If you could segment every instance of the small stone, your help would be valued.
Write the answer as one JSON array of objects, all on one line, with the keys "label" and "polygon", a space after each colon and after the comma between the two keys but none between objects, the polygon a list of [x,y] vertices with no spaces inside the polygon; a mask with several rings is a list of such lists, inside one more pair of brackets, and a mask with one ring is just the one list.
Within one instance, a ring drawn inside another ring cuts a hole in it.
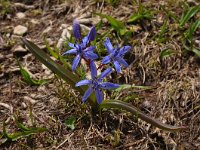
[{"label": "small stone", "polygon": [[48,26],[50,27],[48,27],[44,30],[42,34],[44,34],[49,33],[52,29],[52,27]]},{"label": "small stone", "polygon": [[61,37],[58,41],[57,46],[58,49],[62,49],[63,45],[64,45],[64,41],[66,41],[62,38]]},{"label": "small stone", "polygon": [[60,29],[64,29],[67,28],[68,25],[66,24],[61,24]]},{"label": "small stone", "polygon": [[39,21],[35,19],[31,19],[31,21],[29,21],[33,24],[39,24],[40,22]]},{"label": "small stone", "polygon": [[24,100],[31,103],[33,106],[37,101],[27,96],[24,96]]},{"label": "small stone", "polygon": [[46,41],[47,41],[49,46],[53,46],[54,45],[54,41],[50,38],[47,38]]},{"label": "small stone", "polygon": [[22,101],[22,106],[23,108],[27,108],[27,105],[23,102]]},{"label": "small stone", "polygon": [[64,39],[68,38],[68,40],[71,36],[71,35],[68,29],[64,29],[61,35],[62,38]]},{"label": "small stone", "polygon": [[1,61],[5,58],[4,55],[3,56],[0,52],[0,61]]},{"label": "small stone", "polygon": [[21,19],[25,18],[26,15],[24,13],[20,12],[19,11],[16,15],[17,18]]},{"label": "small stone", "polygon": [[15,27],[14,30],[14,34],[17,35],[25,35],[23,34],[27,33],[28,29],[27,27],[20,25],[19,25]]},{"label": "small stone", "polygon": [[14,55],[23,54],[23,53],[27,53],[27,50],[21,46],[20,45],[18,46],[12,50]]}]

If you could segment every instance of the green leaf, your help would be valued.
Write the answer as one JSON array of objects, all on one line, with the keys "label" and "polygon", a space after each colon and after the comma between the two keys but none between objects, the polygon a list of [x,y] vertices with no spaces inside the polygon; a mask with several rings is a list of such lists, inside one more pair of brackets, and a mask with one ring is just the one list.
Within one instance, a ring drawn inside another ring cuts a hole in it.
[{"label": "green leaf", "polygon": [[167,131],[177,132],[178,131],[187,129],[187,127],[183,126],[174,126],[165,124],[160,121],[148,116],[135,107],[125,102],[116,100],[106,100],[101,103],[103,104],[100,104],[99,109],[108,108],[116,108],[125,110],[131,113],[141,119],[153,125],[154,125],[154,126]]},{"label": "green leaf", "polygon": [[[3,132],[0,142],[0,144],[2,144],[8,141],[15,141],[20,138],[22,138],[26,136],[28,136],[32,134],[35,134],[40,133],[48,130],[45,128],[36,127],[30,128],[27,127],[17,121],[17,123],[16,121],[18,127],[23,130],[20,132],[10,133],[12,134],[7,133],[5,125],[5,122],[3,122]],[[5,138],[2,138],[3,137]]]},{"label": "green leaf", "polygon": [[103,18],[106,18],[112,27],[116,30],[124,29],[125,28],[124,24],[120,21],[119,21],[112,17],[111,16],[99,13],[94,13],[97,15]]},{"label": "green leaf", "polygon": [[180,21],[180,26],[182,26],[191,18],[197,13],[200,11],[200,5],[196,5],[198,6],[191,7],[185,14],[186,15],[183,15]]},{"label": "green leaf", "polygon": [[128,23],[131,23],[143,20],[143,19],[147,19],[148,20],[152,19],[153,15],[153,13],[149,10],[145,9],[144,6],[140,5],[138,12],[131,15],[128,20]]},{"label": "green leaf", "polygon": [[173,52],[175,51],[170,50],[172,49],[167,48],[167,49],[162,50],[160,54],[160,59],[162,59],[170,56],[176,53]]},{"label": "green leaf", "polygon": [[121,86],[116,89],[113,90],[119,92],[125,89],[134,88],[136,88],[148,90],[152,88],[149,86],[138,86],[127,84],[122,84],[124,85],[119,85]]},{"label": "green leaf", "polygon": [[23,68],[22,67],[18,61],[19,68],[20,66],[20,71],[25,82],[30,85],[39,85],[47,83],[47,80],[36,80],[32,79],[29,73],[27,72],[29,71],[27,71]]},{"label": "green leaf", "polygon": [[200,50],[197,49],[193,47],[192,49],[192,53],[193,51],[199,58],[200,56]]},{"label": "green leaf", "polygon": [[197,29],[200,25],[200,19],[199,19],[195,21],[189,28],[185,33],[185,36],[188,37],[191,42],[193,35]]},{"label": "green leaf", "polygon": [[69,119],[65,120],[65,125],[68,127],[72,130],[76,129],[75,128],[75,124],[76,118],[74,117],[70,117],[72,118],[67,118]]},{"label": "green leaf", "polygon": [[[34,56],[46,66],[53,72],[56,74],[68,83],[73,88],[77,90],[83,95],[87,89],[85,86],[77,87],[79,88],[75,87],[75,84],[80,81],[80,79],[78,75],[72,73],[72,71],[67,68],[65,68],[61,65],[59,63],[55,62],[42,50],[36,45],[33,43],[29,41],[24,38],[22,38],[23,43],[24,43],[33,54]],[[94,94],[90,94],[92,95],[88,98],[89,103],[93,106],[96,106],[97,104]]]},{"label": "green leaf", "polygon": [[58,52],[55,51],[56,49],[55,50],[51,48],[47,40],[46,39],[45,44],[47,49],[54,58],[57,59],[59,58]]},{"label": "green leaf", "polygon": [[34,134],[42,133],[43,132],[48,130],[45,128],[31,128],[27,131],[18,132],[11,134],[9,134],[9,139],[10,137],[11,141],[15,141],[20,138],[22,138],[26,136],[28,136]]}]

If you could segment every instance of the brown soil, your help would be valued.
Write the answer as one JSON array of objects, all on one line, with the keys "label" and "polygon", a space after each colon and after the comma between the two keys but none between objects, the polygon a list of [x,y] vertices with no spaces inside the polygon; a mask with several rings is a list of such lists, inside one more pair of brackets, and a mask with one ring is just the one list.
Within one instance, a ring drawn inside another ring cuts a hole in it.
[{"label": "brown soil", "polygon": [[[82,104],[81,99],[77,92],[72,90],[65,82],[56,76],[43,65],[28,51],[20,51],[16,52],[15,48],[20,45],[25,47],[20,40],[20,36],[13,35],[14,26],[21,25],[28,27],[28,31],[24,36],[32,41],[47,51],[45,44],[45,39],[49,41],[51,47],[56,46],[65,27],[70,27],[75,18],[79,18],[80,22],[87,27],[91,27],[92,24],[96,25],[100,19],[94,12],[100,12],[111,16],[119,20],[127,20],[131,14],[138,10],[138,3],[134,1],[120,1],[114,6],[103,0],[88,0],[84,1],[74,0],[48,0],[44,1],[40,0],[36,1],[24,0],[11,0],[9,12],[0,16],[0,124],[0,133],[2,133],[3,127],[3,121],[5,121],[7,132],[13,133],[19,130],[13,118],[14,114],[25,125],[29,127],[45,127],[48,131],[21,138],[15,141],[5,143],[0,145],[0,149],[11,149],[15,150],[26,149],[135,149],[139,150],[152,149],[168,149],[195,150],[200,149],[200,71],[200,58],[193,54],[185,51],[182,42],[182,31],[178,29],[178,25],[173,19],[169,20],[167,30],[164,35],[166,41],[159,43],[155,35],[159,35],[160,29],[164,21],[165,13],[161,11],[163,7],[180,17],[183,12],[183,1],[179,0],[155,1],[153,0],[141,2],[145,7],[156,12],[153,19],[149,20],[143,20],[134,24],[128,24],[127,26],[135,30],[132,36],[126,40],[121,39],[121,43],[124,45],[128,44],[132,46],[131,52],[125,56],[130,65],[120,76],[112,75],[113,81],[123,84],[133,84],[141,86],[151,86],[151,90],[139,89],[124,90],[120,93],[111,94],[107,92],[107,96],[115,97],[120,100],[124,100],[130,97],[129,102],[150,116],[158,119],[167,124],[182,126],[180,125],[188,126],[187,130],[176,133],[167,132],[157,128],[135,117],[124,111],[114,110],[103,111],[102,113],[92,117],[88,104]],[[24,82],[17,63],[17,59],[20,61],[21,65],[29,71],[34,79],[49,79],[48,83],[40,86],[32,86]],[[65,120],[71,117],[76,117],[75,128],[73,131],[65,125]],[[171,49],[175,52],[172,56],[162,59],[160,57],[161,51],[167,48]],[[196,46],[199,48],[199,44],[200,30],[198,29],[194,36]],[[20,19],[15,15],[19,12],[25,13],[25,17]],[[97,33],[105,32],[108,27],[107,25]],[[60,50],[61,54],[65,49],[62,47]],[[196,3],[190,2],[189,5],[192,6]],[[112,41],[116,41],[113,34]]]}]

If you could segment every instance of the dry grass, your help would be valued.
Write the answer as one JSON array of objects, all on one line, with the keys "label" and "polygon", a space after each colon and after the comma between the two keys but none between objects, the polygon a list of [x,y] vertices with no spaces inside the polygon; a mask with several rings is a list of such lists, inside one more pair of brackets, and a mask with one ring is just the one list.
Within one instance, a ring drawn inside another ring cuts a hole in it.
[{"label": "dry grass", "polygon": [[[122,74],[113,80],[120,83],[125,83],[153,87],[149,90],[134,89],[120,93],[115,93],[118,98],[123,100],[130,95],[135,95],[135,97],[128,101],[151,116],[159,119],[165,123],[173,125],[185,125],[189,127],[188,130],[178,133],[169,133],[156,128],[145,122],[138,119],[126,112],[115,110],[104,111],[96,116],[92,116],[90,110],[90,106],[81,103],[81,97],[60,79],[56,77],[39,63],[31,54],[20,54],[19,60],[32,73],[34,78],[49,78],[50,80],[47,84],[39,86],[30,86],[24,83],[19,71],[12,48],[13,45],[9,46],[10,41],[15,41],[16,45],[21,45],[19,38],[12,34],[12,30],[7,30],[19,24],[23,24],[28,26],[29,30],[26,36],[39,45],[43,45],[43,39],[48,38],[52,40],[52,45],[56,45],[64,28],[70,27],[74,18],[78,18],[82,24],[87,27],[91,25],[91,22],[96,25],[100,18],[92,13],[95,12],[102,12],[120,20],[126,20],[133,12],[137,12],[138,8],[138,2],[126,1],[120,1],[117,5],[113,6],[107,2],[102,0],[94,1],[53,1],[46,2],[40,1],[32,3],[37,7],[32,10],[15,6],[15,12],[13,12],[12,17],[1,20],[0,35],[4,40],[4,45],[0,47],[0,132],[2,129],[2,122],[6,119],[6,127],[9,132],[14,132],[18,130],[13,119],[13,114],[18,115],[23,124],[29,126],[46,127],[49,131],[20,139],[15,142],[11,142],[0,145],[0,149],[110,149],[198,149],[200,141],[200,119],[199,115],[200,97],[200,67],[199,58],[191,53],[185,52],[182,42],[182,37],[183,31],[178,28],[178,24],[171,17],[169,20],[166,33],[164,34],[165,42],[159,42],[158,36],[166,15],[162,10],[161,6],[180,17],[183,11],[183,1],[179,0],[155,1],[154,0],[141,2],[146,8],[157,12],[152,20],[143,20],[134,24],[129,24],[128,27],[136,29],[129,41],[123,41],[123,37],[115,38],[115,34],[111,35],[114,42],[119,41],[125,44],[130,44],[132,48],[131,52],[126,57],[130,65]],[[76,126],[75,130],[71,130],[63,123],[70,117],[76,117]],[[162,59],[160,57],[161,51],[167,48],[172,49],[174,53],[172,56]],[[28,17],[21,20],[16,18],[14,14],[19,11],[24,11]],[[99,30],[99,34],[108,30],[108,25]],[[52,29],[43,35],[41,32],[50,26]],[[35,14],[33,10],[39,9],[43,9],[42,13]],[[198,40],[199,34],[199,28],[194,38]],[[30,114],[30,108],[32,108],[32,121]],[[32,23],[34,18],[38,23]],[[107,96],[113,96],[108,93]],[[10,34],[9,39],[7,34]]]}]

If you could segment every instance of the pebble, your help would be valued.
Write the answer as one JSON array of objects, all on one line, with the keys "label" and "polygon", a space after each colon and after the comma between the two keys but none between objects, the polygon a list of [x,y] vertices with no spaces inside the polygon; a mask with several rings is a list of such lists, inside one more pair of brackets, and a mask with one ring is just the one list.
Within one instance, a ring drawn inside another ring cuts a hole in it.
[{"label": "pebble", "polygon": [[21,46],[20,45],[18,46],[12,50],[14,54],[25,53],[27,52],[27,50]]},{"label": "pebble", "polygon": [[44,34],[49,33],[52,29],[52,27],[48,26],[50,27],[48,27],[41,33]]},{"label": "pebble", "polygon": [[14,34],[17,35],[25,35],[23,34],[27,33],[28,29],[27,27],[20,25],[19,25],[15,27],[14,30]]},{"label": "pebble", "polygon": [[39,21],[35,19],[31,19],[31,21],[29,21],[33,24],[39,24],[40,22]]},{"label": "pebble", "polygon": [[61,37],[64,39],[72,37],[71,36],[71,35],[68,29],[64,29],[61,35]]},{"label": "pebble", "polygon": [[3,56],[0,52],[0,61],[1,61],[5,58],[4,55]]},{"label": "pebble", "polygon": [[24,100],[27,102],[29,102],[33,105],[37,103],[37,101],[27,96],[24,96]]},{"label": "pebble", "polygon": [[26,17],[25,13],[19,12],[16,14],[16,16],[18,19],[22,19]]}]

